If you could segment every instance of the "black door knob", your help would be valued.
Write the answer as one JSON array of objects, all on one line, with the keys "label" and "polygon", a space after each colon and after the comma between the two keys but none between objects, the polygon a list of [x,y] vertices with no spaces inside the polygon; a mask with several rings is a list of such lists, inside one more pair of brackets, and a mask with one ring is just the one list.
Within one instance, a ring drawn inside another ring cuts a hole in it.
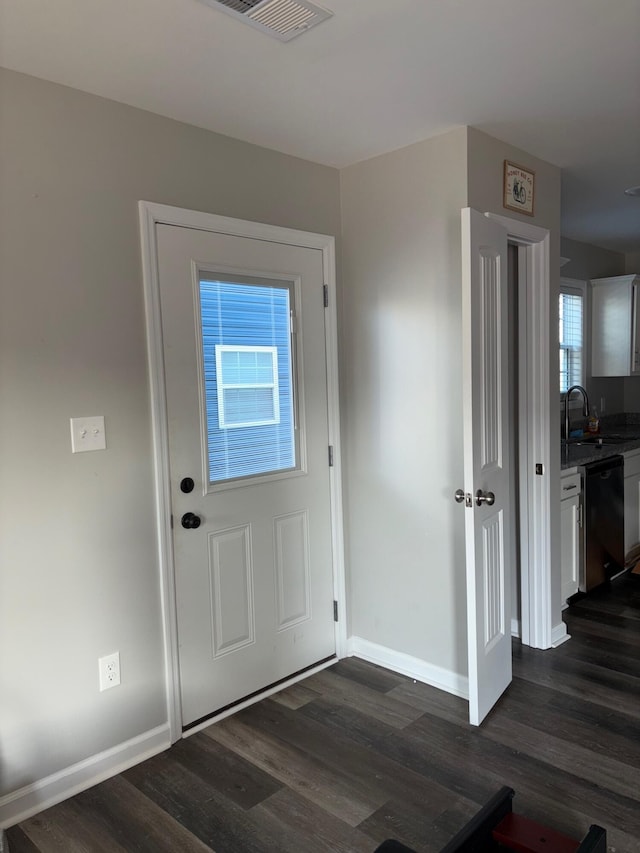
[{"label": "black door knob", "polygon": [[194,488],[194,480],[190,477],[186,477],[181,480],[180,488],[183,493],[190,493]]},{"label": "black door knob", "polygon": [[188,529],[195,529],[199,527],[201,523],[200,517],[195,514],[191,512],[187,512],[182,516],[181,520],[181,524],[183,528]]}]

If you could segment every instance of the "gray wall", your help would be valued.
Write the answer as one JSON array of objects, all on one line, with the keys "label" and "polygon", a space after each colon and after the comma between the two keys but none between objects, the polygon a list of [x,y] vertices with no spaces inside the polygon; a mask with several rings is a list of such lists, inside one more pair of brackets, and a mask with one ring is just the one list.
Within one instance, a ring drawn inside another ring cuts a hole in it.
[{"label": "gray wall", "polygon": [[460,209],[466,205],[466,128],[446,134],[342,170],[344,313],[343,383],[346,453],[347,564],[350,568],[351,634],[466,676],[466,617],[463,513],[451,498],[462,479],[462,417],[460,336],[461,328],[461,260]]},{"label": "gray wall", "polygon": [[[0,795],[118,744],[166,721],[158,572],[154,533],[150,418],[136,201],[143,199],[328,234],[340,234],[339,172],[22,75],[2,70],[0,80],[0,472]],[[96,414],[106,416],[107,452],[70,454],[69,417]],[[121,655],[122,686],[98,693],[97,658],[118,649]]]},{"label": "gray wall", "polygon": [[570,259],[561,269],[561,276],[582,280],[625,274],[625,255],[617,252],[563,237],[561,241],[561,257]]},{"label": "gray wall", "polygon": [[640,273],[640,251],[636,251],[638,252],[628,253],[625,257],[625,274],[635,274]]},{"label": "gray wall", "polygon": [[[596,278],[621,275],[625,274],[625,258],[623,254],[562,237],[561,244],[561,256],[570,260],[561,269],[561,276],[585,281]],[[610,414],[625,411],[625,380],[620,378],[591,377],[591,289],[587,287],[585,342],[585,385],[591,403],[602,414],[601,399],[605,399],[605,413]],[[635,377],[631,382],[640,382]]]}]

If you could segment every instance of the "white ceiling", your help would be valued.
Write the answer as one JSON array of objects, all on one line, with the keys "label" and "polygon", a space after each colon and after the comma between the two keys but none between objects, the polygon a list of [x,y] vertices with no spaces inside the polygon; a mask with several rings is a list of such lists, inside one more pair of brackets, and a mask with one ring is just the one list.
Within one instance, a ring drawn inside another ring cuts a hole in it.
[{"label": "white ceiling", "polygon": [[0,65],[77,88],[306,159],[339,167],[418,141],[460,125],[472,125],[563,168],[563,235],[625,252],[640,251],[640,200],[622,195],[625,187],[640,184],[640,0],[321,0],[335,16],[286,45],[197,0],[0,0]]}]

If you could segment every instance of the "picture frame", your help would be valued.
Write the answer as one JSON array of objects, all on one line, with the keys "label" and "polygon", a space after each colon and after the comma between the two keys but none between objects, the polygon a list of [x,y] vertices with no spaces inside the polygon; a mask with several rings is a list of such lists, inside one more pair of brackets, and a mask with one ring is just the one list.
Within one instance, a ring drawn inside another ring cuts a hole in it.
[{"label": "picture frame", "polygon": [[505,160],[504,165],[503,196],[503,207],[530,216],[534,216],[535,180],[535,172],[511,161]]}]

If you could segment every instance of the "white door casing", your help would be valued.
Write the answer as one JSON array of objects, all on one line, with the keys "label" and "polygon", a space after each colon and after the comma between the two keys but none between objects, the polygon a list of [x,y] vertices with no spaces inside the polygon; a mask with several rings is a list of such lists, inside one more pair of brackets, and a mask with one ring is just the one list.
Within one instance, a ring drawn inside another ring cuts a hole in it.
[{"label": "white door casing", "polygon": [[469,689],[470,723],[478,726],[511,681],[510,580],[512,569],[507,563],[514,520],[509,491],[508,415],[507,282],[507,235],[505,229],[468,207],[462,211],[463,305],[463,371],[464,471]]},{"label": "white door casing", "polygon": [[553,378],[553,397],[556,398],[556,370],[550,371],[551,335],[550,317],[558,314],[550,310],[550,230],[523,221],[488,212],[485,216],[505,229],[509,243],[518,246],[519,308],[519,332],[518,398],[520,538],[521,638],[523,644],[542,649],[550,648],[567,636],[565,624],[553,625],[553,594],[552,571],[559,566],[559,550],[552,549],[551,532],[551,508],[556,498],[557,484],[553,477],[552,453],[558,460],[559,450],[556,428],[552,430],[551,403]]},{"label": "white door casing", "polygon": [[[161,309],[156,228],[162,223],[185,226],[185,229],[165,229],[176,232],[189,230],[207,240],[207,233],[235,241],[245,239],[277,251],[279,246],[320,258],[322,271],[317,297],[321,305],[323,271],[329,295],[329,306],[325,311],[325,337],[327,361],[312,368],[319,375],[327,376],[328,392],[324,417],[329,429],[325,438],[333,447],[333,466],[328,472],[330,496],[329,571],[332,596],[338,603],[338,612],[344,615],[344,581],[340,489],[340,457],[337,394],[337,362],[333,238],[141,202],[140,206],[150,367],[152,383],[156,467],[159,540],[168,677],[168,706],[173,740],[178,739],[183,722],[200,712],[192,708],[184,718],[179,697],[179,660],[174,582],[177,578],[170,533],[171,505],[169,450],[169,433],[167,429],[165,375],[161,336]],[[228,510],[233,502],[232,494],[249,493],[243,488],[229,489],[213,538],[208,532],[208,544],[204,549],[215,556],[221,544],[229,547],[236,558],[252,560],[250,542],[251,524],[231,524]],[[280,556],[293,548],[305,553],[310,520],[300,504],[273,514],[278,517],[269,519],[275,539],[281,542]],[[346,646],[346,629],[344,617],[332,626],[331,654],[344,655]],[[258,678],[263,679],[264,660],[260,660],[253,666],[260,671]],[[234,699],[225,694],[220,701],[222,705]],[[177,508],[175,523],[180,524],[181,507]],[[173,500],[194,496],[176,495],[174,482]],[[196,255],[200,261],[207,261],[206,253]],[[190,549],[195,541],[193,537],[185,540]],[[204,495],[200,483],[200,500],[212,497]],[[246,499],[237,497],[236,504],[242,505]],[[323,462],[326,462],[326,443],[323,449]],[[180,531],[188,535],[202,531]],[[274,560],[278,562],[277,541]],[[269,485],[263,484],[257,488],[264,490]],[[294,658],[299,661],[294,643]],[[294,662],[291,672],[300,667]],[[190,307],[192,327],[194,310]],[[181,544],[175,551],[180,556]],[[281,668],[275,676],[281,678]]]}]

